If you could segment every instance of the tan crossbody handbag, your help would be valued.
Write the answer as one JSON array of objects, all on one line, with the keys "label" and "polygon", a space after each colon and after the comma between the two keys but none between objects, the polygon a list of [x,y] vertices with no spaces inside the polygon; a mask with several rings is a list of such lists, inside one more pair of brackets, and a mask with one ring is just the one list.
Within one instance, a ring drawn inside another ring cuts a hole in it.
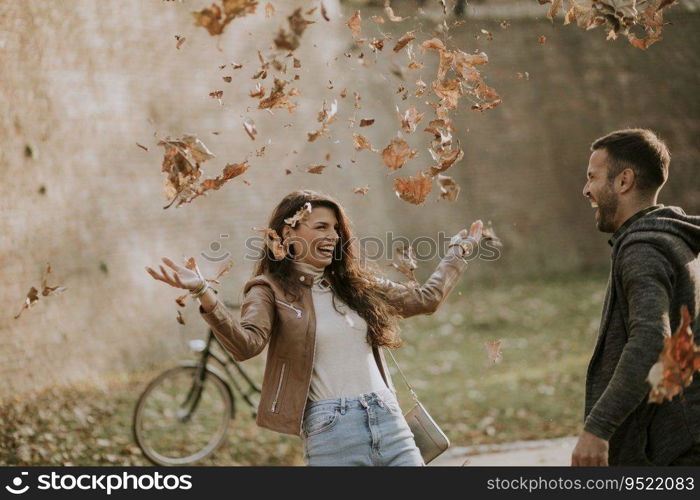
[{"label": "tan crossbody handbag", "polygon": [[426,465],[449,448],[450,442],[448,438],[433,419],[418,399],[417,395],[409,383],[402,371],[392,352],[387,349],[399,372],[404,381],[407,386],[415,404],[404,416],[414,436],[415,443],[420,451]]}]

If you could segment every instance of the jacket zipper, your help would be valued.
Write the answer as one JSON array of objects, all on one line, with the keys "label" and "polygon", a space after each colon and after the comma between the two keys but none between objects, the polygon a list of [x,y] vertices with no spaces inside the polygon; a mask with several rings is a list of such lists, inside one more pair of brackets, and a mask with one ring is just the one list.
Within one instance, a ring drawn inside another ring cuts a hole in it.
[{"label": "jacket zipper", "polygon": [[276,301],[295,311],[296,315],[297,318],[301,318],[302,312],[302,310],[297,308],[278,299],[276,299]]},{"label": "jacket zipper", "polygon": [[278,399],[280,392],[284,376],[285,368],[286,363],[284,361],[281,368],[280,375],[276,392],[274,399],[272,403],[271,410],[273,412],[275,412],[278,403]]}]

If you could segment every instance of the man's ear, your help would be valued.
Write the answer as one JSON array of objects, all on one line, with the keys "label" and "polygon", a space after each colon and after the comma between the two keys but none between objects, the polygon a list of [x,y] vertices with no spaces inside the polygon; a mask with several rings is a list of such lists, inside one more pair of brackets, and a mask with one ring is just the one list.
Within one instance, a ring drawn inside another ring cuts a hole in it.
[{"label": "man's ear", "polygon": [[634,187],[636,181],[636,177],[634,171],[630,168],[626,168],[617,176],[616,182],[618,189],[619,194],[627,193],[629,191]]}]

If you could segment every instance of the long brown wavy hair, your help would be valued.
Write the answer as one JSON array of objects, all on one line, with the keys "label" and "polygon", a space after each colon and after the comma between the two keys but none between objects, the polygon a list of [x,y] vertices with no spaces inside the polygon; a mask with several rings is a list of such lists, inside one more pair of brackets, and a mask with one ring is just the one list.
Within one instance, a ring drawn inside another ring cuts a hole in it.
[{"label": "long brown wavy hair", "polygon": [[[397,323],[398,311],[387,299],[386,295],[376,285],[375,279],[377,268],[362,268],[358,255],[358,242],[353,236],[352,223],[339,202],[327,194],[305,189],[295,191],[285,196],[273,211],[267,227],[273,229],[281,238],[285,224],[284,220],[293,216],[308,202],[312,208],[322,206],[332,209],[338,222],[339,239],[333,253],[334,257],[325,270],[324,277],[330,282],[333,292],[333,307],[337,311],[335,299],[339,298],[367,322],[367,341],[373,346],[379,347],[396,348],[402,345],[399,335],[400,330]],[[274,258],[272,251],[267,246],[263,249],[254,269],[253,276],[269,272],[295,300],[299,300],[302,285],[293,279],[293,246],[289,245],[289,252],[285,258],[280,260]]]}]

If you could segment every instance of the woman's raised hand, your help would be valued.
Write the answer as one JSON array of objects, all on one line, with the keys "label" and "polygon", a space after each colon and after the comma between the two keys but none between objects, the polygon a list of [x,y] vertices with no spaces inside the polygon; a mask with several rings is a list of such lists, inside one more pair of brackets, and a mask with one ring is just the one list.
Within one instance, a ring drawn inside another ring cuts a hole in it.
[{"label": "woman's raised hand", "polygon": [[465,229],[460,230],[459,233],[452,237],[449,245],[458,244],[464,249],[465,253],[469,252],[466,246],[478,246],[482,237],[483,227],[483,223],[480,219],[472,223],[469,230]]},{"label": "woman's raised hand", "polygon": [[154,279],[162,281],[176,288],[180,288],[192,291],[202,286],[204,279],[194,259],[191,259],[192,267],[184,267],[176,264],[167,257],[161,258],[165,264],[172,269],[167,269],[160,263],[160,274],[146,265],[145,269]]}]

